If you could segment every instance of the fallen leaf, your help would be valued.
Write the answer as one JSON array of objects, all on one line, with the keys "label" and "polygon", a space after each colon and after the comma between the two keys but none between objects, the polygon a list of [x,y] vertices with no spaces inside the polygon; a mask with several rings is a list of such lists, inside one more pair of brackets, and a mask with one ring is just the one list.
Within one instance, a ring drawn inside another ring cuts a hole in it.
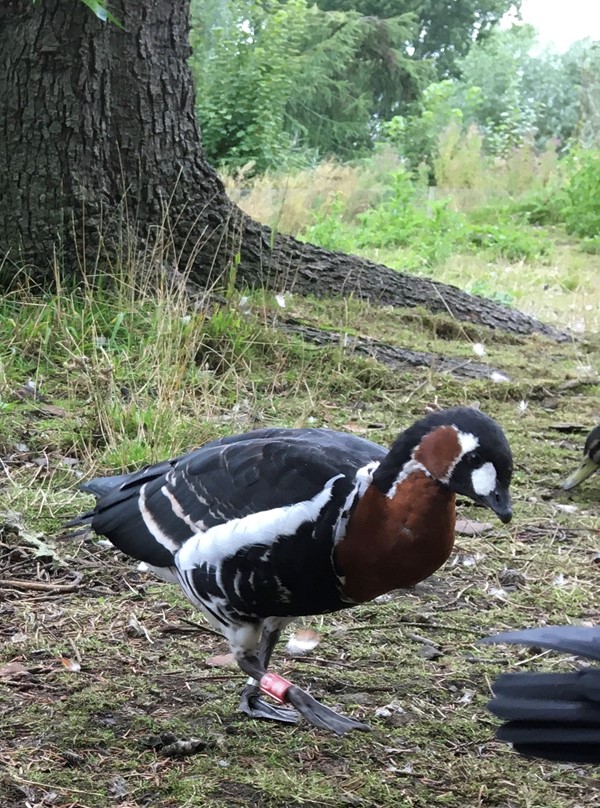
[{"label": "fallen leaf", "polygon": [[525,575],[516,569],[505,567],[498,575],[498,579],[501,585],[508,590],[509,589],[513,589],[521,587],[525,585],[527,580]]},{"label": "fallen leaf", "polygon": [[22,399],[29,398],[36,400],[44,401],[44,399],[37,389],[36,383],[30,378],[27,383],[24,384],[18,389],[15,392],[18,397]]},{"label": "fallen leaf", "polygon": [[349,422],[344,424],[342,428],[346,431],[356,434],[364,434],[367,432],[367,428],[355,422]]},{"label": "fallen leaf", "polygon": [[509,382],[510,378],[504,374],[497,371],[493,371],[489,377],[494,383],[500,383]]},{"label": "fallen leaf", "polygon": [[453,558],[449,565],[452,567],[458,566],[469,567],[476,566],[476,564],[485,558],[484,554],[478,553],[475,554],[457,553]]},{"label": "fallen leaf", "polygon": [[132,615],[127,624],[126,633],[131,637],[144,637],[149,643],[153,644],[153,642],[148,631],[144,625],[137,619],[135,615]]},{"label": "fallen leaf", "polygon": [[395,700],[386,705],[376,708],[375,713],[376,717],[390,717],[394,713],[405,714],[405,709]]},{"label": "fallen leaf", "polygon": [[16,533],[24,542],[35,547],[36,549],[35,557],[52,558],[57,564],[63,564],[62,560],[58,555],[54,547],[49,544],[42,539],[43,533],[34,534],[26,529],[24,524],[22,515],[12,511],[0,512],[0,531],[8,531]]},{"label": "fallen leaf", "polygon": [[127,785],[123,777],[117,775],[111,779],[108,784],[108,792],[112,797],[121,801],[128,793]]},{"label": "fallen leaf", "polygon": [[216,667],[233,665],[235,663],[235,659],[233,653],[225,653],[227,654],[217,655],[210,657],[205,660],[206,664],[212,667]]},{"label": "fallen leaf", "polygon": [[456,532],[464,535],[473,536],[480,535],[494,529],[494,525],[490,523],[464,519],[460,519],[456,521]]},{"label": "fallen leaf", "polygon": [[161,754],[167,757],[185,757],[190,756],[206,749],[208,745],[206,741],[193,738],[186,740],[177,740],[171,744],[163,746],[160,750]]},{"label": "fallen leaf", "polygon": [[49,463],[49,460],[47,456],[43,455],[35,458],[32,458],[32,463],[42,468],[48,467]]},{"label": "fallen leaf", "polygon": [[303,656],[316,648],[320,642],[320,637],[318,633],[311,629],[301,629],[289,637],[285,649],[288,654],[295,656]]},{"label": "fallen leaf", "polygon": [[54,417],[59,417],[63,418],[67,416],[67,413],[65,409],[59,406],[51,404],[41,404],[37,406],[37,410],[43,414]]},{"label": "fallen leaf", "polygon": [[67,670],[71,672],[78,672],[82,669],[80,663],[75,660],[70,659],[65,657],[60,657],[60,661]]},{"label": "fallen leaf", "polygon": [[79,460],[76,458],[66,456],[62,456],[61,458],[61,462],[65,465],[71,467],[79,464]]}]

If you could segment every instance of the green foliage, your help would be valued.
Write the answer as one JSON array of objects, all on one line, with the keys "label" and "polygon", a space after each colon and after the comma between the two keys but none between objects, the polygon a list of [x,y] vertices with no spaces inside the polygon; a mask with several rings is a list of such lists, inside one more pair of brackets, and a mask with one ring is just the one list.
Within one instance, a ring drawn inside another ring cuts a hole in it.
[{"label": "green foliage", "polygon": [[[115,25],[120,28],[123,28],[122,23],[109,11],[106,3],[101,0],[80,0],[97,18],[103,22],[108,22]],[[32,0],[34,5],[38,4],[41,0]]]},{"label": "green foliage", "polygon": [[443,200],[424,204],[419,198],[419,191],[412,182],[408,173],[402,169],[391,176],[391,193],[383,202],[358,216],[359,227],[356,233],[356,243],[359,248],[372,247],[409,246],[414,243],[419,245],[419,250],[422,260],[429,265],[437,263],[448,255],[461,234],[462,224],[460,217],[449,209],[447,201]]},{"label": "green foliage", "polygon": [[480,279],[466,286],[465,291],[473,295],[486,298],[505,305],[510,305],[514,303],[514,296],[506,290],[499,291],[494,289],[488,281],[484,279]]},{"label": "green foliage", "polygon": [[405,16],[383,20],[353,12],[325,12],[303,0],[276,0],[268,6],[256,0],[192,0],[191,63],[198,89],[197,106],[206,153],[213,162],[241,165],[254,160],[257,170],[286,167],[308,161],[316,154],[354,155],[371,148],[374,122],[390,113],[391,108],[414,100],[433,75],[429,66],[406,55],[406,41],[413,35],[411,20]]},{"label": "green foliage", "polygon": [[409,42],[417,60],[431,60],[435,65],[439,77],[443,77],[456,72],[456,60],[468,52],[474,41],[482,42],[496,26],[506,13],[520,8],[522,0],[455,0],[451,3],[443,3],[438,0],[346,0],[318,0],[318,5],[325,10],[358,11],[363,15],[387,18],[410,14],[416,19],[415,33]]},{"label": "green foliage", "polygon": [[345,221],[343,216],[345,208],[345,202],[336,194],[329,205],[315,211],[312,217],[312,223],[302,232],[301,237],[305,240],[331,250],[337,250],[345,252],[352,252],[356,245],[352,225]]},{"label": "green foliage", "polygon": [[600,234],[600,151],[590,151],[578,151],[572,158],[572,170],[565,189],[566,197],[563,209],[564,221],[568,232],[582,238],[596,239]]},{"label": "green foliage", "polygon": [[[243,316],[234,303],[209,313],[190,308],[180,290],[149,283],[147,289],[138,288],[135,279],[124,277],[122,284],[117,281],[109,294],[97,287],[34,298],[18,292],[0,302],[0,414],[8,413],[11,402],[9,389],[17,389],[31,378],[42,395],[51,397],[56,389],[68,386],[71,396],[85,398],[88,406],[75,414],[86,426],[80,429],[77,451],[83,454],[94,454],[109,468],[131,467],[175,453],[205,437],[207,419],[215,410],[217,398],[233,407],[247,389],[261,380],[253,368],[279,362],[278,348],[269,331],[261,329],[254,319]],[[57,419],[55,441],[59,444],[61,423]],[[272,372],[262,381],[266,385],[272,384]],[[69,414],[71,401],[64,401],[65,413]],[[239,377],[240,367],[245,369],[245,379]],[[177,412],[177,429],[172,417]]]},{"label": "green foliage", "polygon": [[[191,61],[198,89],[197,108],[202,128],[204,148],[211,162],[239,166],[252,162],[257,172],[304,165],[323,155],[333,154],[348,160],[372,149],[374,138],[391,117],[401,115],[388,131],[392,141],[401,138],[414,163],[432,151],[440,131],[457,115],[469,114],[463,97],[446,109],[443,104],[454,90],[453,84],[434,87],[424,99],[424,118],[408,113],[418,105],[424,89],[434,76],[433,60],[445,75],[458,56],[489,32],[508,8],[517,5],[503,0],[463,0],[454,4],[451,15],[444,5],[427,2],[389,2],[382,5],[362,0],[309,5],[309,0],[275,0],[267,5],[257,0],[192,0]],[[476,103],[476,92],[466,93],[466,103]]]},{"label": "green foliage", "polygon": [[535,58],[529,55],[537,37],[531,26],[515,26],[508,30],[498,30],[484,43],[475,45],[460,63],[461,79],[456,85],[458,99],[471,88],[479,87],[478,106],[473,110],[474,120],[482,128],[487,148],[492,154],[505,154],[512,148],[520,144],[536,128],[535,109],[539,88],[527,86],[526,75],[532,68]]},{"label": "green foliage", "polygon": [[406,42],[415,34],[411,21],[406,15],[383,19],[350,12],[324,12],[312,17],[312,28],[308,30],[301,56],[301,83],[289,103],[290,127],[296,137],[321,154],[336,154],[348,159],[372,148],[374,132],[379,122],[415,100],[433,76],[430,66],[406,55]]},{"label": "green foliage", "polygon": [[552,243],[546,235],[532,228],[519,225],[514,218],[504,217],[492,222],[483,223],[471,222],[468,231],[468,243],[476,250],[484,250],[489,253],[491,257],[504,259],[509,262],[525,261],[530,262],[542,262],[550,255],[552,248]]},{"label": "green foliage", "polygon": [[422,266],[433,267],[456,253],[485,252],[492,260],[545,262],[552,253],[552,243],[548,237],[527,222],[525,214],[506,204],[478,207],[467,213],[459,213],[451,208],[449,199],[432,200],[426,196],[424,188],[413,181],[406,169],[390,174],[387,196],[381,202],[356,215],[353,222],[346,219],[342,201],[339,197],[329,208],[315,215],[313,222],[303,233],[303,238],[327,248],[368,255],[370,250],[400,248],[407,250],[413,269]]},{"label": "green foliage", "polygon": [[594,142],[594,132],[600,133],[600,120],[593,98],[600,83],[600,56],[591,44],[579,43],[562,55],[547,51],[534,55],[535,31],[529,26],[515,26],[511,29],[494,31],[484,42],[475,43],[467,55],[459,61],[461,76],[430,85],[423,95],[420,108],[382,125],[382,138],[394,144],[413,168],[425,160],[439,184],[446,184],[438,175],[440,160],[439,146],[449,128],[456,145],[460,146],[460,138],[467,136],[470,127],[476,126],[481,133],[485,153],[509,159],[514,150],[530,143],[539,151],[564,145],[574,137],[585,137],[586,142]]},{"label": "green foliage", "polygon": [[600,150],[575,149],[563,163],[560,177],[546,188],[527,194],[513,204],[513,210],[523,215],[530,223],[540,225],[564,225],[567,232],[586,240],[581,244],[582,249],[592,253],[596,253],[596,242],[600,234],[600,199],[598,192],[600,185]]},{"label": "green foliage", "polygon": [[197,91],[197,108],[202,130],[204,148],[209,159],[218,163],[227,162],[241,165],[253,159],[259,172],[271,165],[293,162],[294,147],[289,133],[285,131],[286,105],[298,78],[298,59],[301,41],[309,13],[305,0],[292,0],[288,3],[276,3],[272,12],[253,0],[241,0],[202,2],[195,0],[192,4],[192,20],[191,41],[193,52],[190,63],[196,77]]},{"label": "green foliage", "polygon": [[99,0],[82,0],[83,3],[94,13],[96,17],[104,22],[109,22],[116,25],[122,29],[122,25],[119,21],[108,9],[105,3],[104,3]]},{"label": "green foliage", "polygon": [[562,224],[564,220],[564,189],[553,184],[545,188],[527,194],[514,202],[512,207],[515,213],[522,214],[528,223],[541,226]]},{"label": "green foliage", "polygon": [[464,119],[472,119],[481,94],[476,87],[466,94],[459,107],[455,98],[455,83],[450,80],[443,80],[429,85],[422,94],[420,110],[415,114],[395,116],[382,126],[382,140],[393,144],[412,168],[416,168],[421,162],[426,162],[433,170],[433,161],[438,149],[439,140],[443,132],[454,124],[461,132]]}]

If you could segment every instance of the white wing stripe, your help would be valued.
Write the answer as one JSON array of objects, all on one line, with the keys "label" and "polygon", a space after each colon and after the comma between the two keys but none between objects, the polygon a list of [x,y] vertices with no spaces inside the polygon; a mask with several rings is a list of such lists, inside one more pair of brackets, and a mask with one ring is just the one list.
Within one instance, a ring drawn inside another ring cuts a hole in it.
[{"label": "white wing stripe", "polygon": [[332,488],[329,483],[326,488],[318,493],[314,498],[289,506],[271,509],[253,514],[211,527],[207,531],[198,533],[186,541],[176,557],[176,564],[180,570],[189,570],[204,563],[218,568],[222,561],[245,547],[257,544],[271,545],[281,537],[294,535],[302,523],[316,521],[321,511],[332,496]]},{"label": "white wing stripe", "polygon": [[172,492],[168,490],[167,486],[163,485],[161,489],[161,493],[168,498],[175,515],[191,528],[195,531],[204,531],[206,528],[205,524],[201,521],[196,522],[187,514],[182,509],[181,505]]},{"label": "white wing stripe", "polygon": [[164,532],[154,518],[151,512],[146,505],[146,490],[148,483],[145,483],[140,489],[138,501],[138,506],[146,527],[149,532],[156,540],[160,544],[174,554],[179,550],[180,545]]}]

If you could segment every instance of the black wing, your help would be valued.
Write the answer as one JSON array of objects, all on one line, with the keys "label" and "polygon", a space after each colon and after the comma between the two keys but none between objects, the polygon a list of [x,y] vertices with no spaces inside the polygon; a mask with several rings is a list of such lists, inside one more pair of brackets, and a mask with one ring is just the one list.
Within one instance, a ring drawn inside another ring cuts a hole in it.
[{"label": "black wing", "polygon": [[600,627],[572,626],[549,626],[506,632],[483,639],[484,643],[511,643],[544,648],[577,655],[591,660],[600,660]]},{"label": "black wing", "polygon": [[[574,763],[600,763],[600,669],[589,667],[570,673],[510,673],[499,676],[492,685],[494,696],[487,708],[505,722],[496,732],[498,738],[513,744],[516,751],[525,756]],[[600,659],[600,629],[595,627],[565,626],[523,630],[497,635],[484,641],[515,643],[552,649],[593,659]]]},{"label": "black wing", "polygon": [[353,476],[357,469],[373,460],[381,460],[387,451],[376,444],[355,436],[323,429],[266,429],[220,439],[177,459],[156,464],[129,475],[97,479],[86,484],[85,489],[99,495],[95,509],[71,524],[89,520],[95,533],[106,536],[126,554],[155,566],[172,566],[174,554],[196,531],[254,513],[303,501],[314,497],[332,477],[341,474]]},{"label": "black wing", "polygon": [[600,762],[600,668],[587,668],[571,673],[520,673],[504,674],[497,678],[493,685],[494,697],[487,707],[492,713],[506,722],[495,733],[499,739],[513,744],[517,752],[526,756],[575,763]]}]

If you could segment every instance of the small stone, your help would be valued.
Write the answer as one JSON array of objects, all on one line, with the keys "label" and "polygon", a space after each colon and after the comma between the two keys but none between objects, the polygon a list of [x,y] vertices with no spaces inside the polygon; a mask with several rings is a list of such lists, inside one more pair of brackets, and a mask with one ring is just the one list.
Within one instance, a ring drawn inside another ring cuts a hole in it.
[{"label": "small stone", "polygon": [[501,584],[506,590],[519,588],[527,583],[525,575],[517,570],[506,567],[498,575],[498,579]]},{"label": "small stone", "polygon": [[443,654],[442,650],[432,645],[428,644],[423,644],[419,650],[419,656],[424,659],[429,660],[434,660],[444,655]]}]

